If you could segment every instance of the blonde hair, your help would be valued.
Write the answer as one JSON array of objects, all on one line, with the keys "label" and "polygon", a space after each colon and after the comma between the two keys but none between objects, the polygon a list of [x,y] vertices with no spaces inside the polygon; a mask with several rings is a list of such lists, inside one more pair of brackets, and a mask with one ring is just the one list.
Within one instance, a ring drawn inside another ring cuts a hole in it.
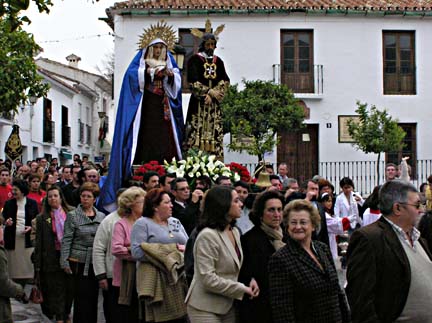
[{"label": "blonde hair", "polygon": [[321,218],[318,211],[312,204],[312,203],[306,200],[302,199],[297,199],[299,200],[294,200],[289,203],[285,206],[283,214],[284,222],[285,224],[289,224],[289,216],[291,212],[307,211],[309,213],[312,224],[315,229],[319,227],[320,226]]},{"label": "blonde hair", "polygon": [[124,191],[118,198],[118,208],[117,212],[121,217],[128,216],[131,214],[131,208],[132,206],[135,202],[138,197],[145,197],[146,193],[142,188],[136,186],[132,186]]}]

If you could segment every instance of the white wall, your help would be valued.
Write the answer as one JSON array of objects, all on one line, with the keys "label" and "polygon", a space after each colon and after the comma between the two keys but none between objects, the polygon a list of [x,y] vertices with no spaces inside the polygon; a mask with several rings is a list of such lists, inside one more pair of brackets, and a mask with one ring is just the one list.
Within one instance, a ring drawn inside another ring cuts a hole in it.
[{"label": "white wall", "polygon": [[[280,15],[210,16],[213,28],[225,23],[225,30],[221,33],[216,54],[223,59],[232,83],[240,83],[243,78],[250,80],[256,79],[271,80],[273,76],[272,64],[280,64],[280,29],[313,29],[314,49],[314,64],[322,64],[324,68],[324,93],[321,99],[304,99],[311,111],[308,123],[319,124],[319,161],[364,160],[376,160],[376,155],[366,155],[356,150],[349,144],[338,144],[338,115],[354,115],[357,100],[374,104],[379,108],[387,108],[390,114],[401,122],[410,122],[417,123],[417,159],[432,159],[432,149],[428,134],[432,118],[432,111],[429,107],[432,97],[432,92],[428,88],[431,82],[432,61],[429,56],[432,51],[432,19],[406,18],[401,16],[387,17],[342,16],[306,16],[301,14]],[[417,95],[383,95],[382,54],[382,30],[415,30],[415,43],[417,74]],[[123,76],[126,69],[136,52],[138,39],[144,28],[162,18],[176,29],[182,28],[203,27],[207,16],[177,16],[175,17],[139,16],[115,17],[115,64],[115,99],[118,100]],[[251,162],[250,158],[242,155],[226,153],[226,159]],[[326,128],[326,123],[331,123],[332,128]]]}]

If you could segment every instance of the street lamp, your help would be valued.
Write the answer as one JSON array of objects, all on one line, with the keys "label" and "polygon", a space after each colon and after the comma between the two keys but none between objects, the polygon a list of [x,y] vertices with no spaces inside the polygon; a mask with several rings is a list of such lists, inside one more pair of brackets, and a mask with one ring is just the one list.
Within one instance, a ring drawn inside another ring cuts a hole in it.
[{"label": "street lamp", "polygon": [[29,98],[28,96],[28,101],[29,105],[21,105],[20,107],[23,114],[25,108],[28,107],[29,107],[31,111],[31,115],[33,115],[32,110],[35,104],[37,103],[38,99],[36,96],[30,96]]},{"label": "street lamp", "polygon": [[174,52],[174,57],[179,69],[182,70],[184,66],[184,60],[186,52],[185,48],[179,44],[177,43],[176,43],[173,50]]}]

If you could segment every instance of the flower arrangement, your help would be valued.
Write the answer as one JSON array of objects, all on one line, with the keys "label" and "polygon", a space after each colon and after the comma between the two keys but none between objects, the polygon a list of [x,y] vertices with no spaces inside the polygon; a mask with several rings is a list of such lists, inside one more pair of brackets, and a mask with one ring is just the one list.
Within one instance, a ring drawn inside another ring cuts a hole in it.
[{"label": "flower arrangement", "polygon": [[159,165],[158,161],[151,161],[149,162],[144,164],[134,170],[134,175],[132,176],[132,180],[137,181],[142,181],[143,179],[143,175],[149,171],[153,171],[157,173],[161,176],[165,175],[165,170],[164,166],[160,165]]},{"label": "flower arrangement", "polygon": [[240,176],[240,180],[247,183],[251,182],[251,177],[250,173],[246,167],[240,164],[234,162],[230,162],[232,163],[226,165],[232,172],[236,173]]},{"label": "flower arrangement", "polygon": [[240,180],[240,175],[234,172],[222,162],[216,159],[216,155],[209,155],[202,151],[190,151],[189,156],[185,159],[177,161],[174,157],[170,163],[166,161],[164,162],[167,173],[176,173],[177,177],[185,177],[192,186],[196,179],[202,175],[209,176],[212,181],[216,181],[219,176],[228,176],[232,181],[236,181]]}]

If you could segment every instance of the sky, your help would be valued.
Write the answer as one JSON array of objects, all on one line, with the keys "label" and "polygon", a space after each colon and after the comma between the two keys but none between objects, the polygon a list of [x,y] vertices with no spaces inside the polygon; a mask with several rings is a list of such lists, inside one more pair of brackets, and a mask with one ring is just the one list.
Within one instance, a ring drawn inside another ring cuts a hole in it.
[{"label": "sky", "polygon": [[111,28],[103,21],[98,20],[98,18],[106,18],[105,9],[111,6],[118,1],[110,0],[102,0],[92,3],[92,0],[53,0],[54,6],[52,6],[49,14],[43,13],[39,13],[35,5],[32,3],[28,11],[24,12],[30,19],[33,23],[23,28],[28,32],[33,33],[35,40],[44,50],[40,55],[40,57],[48,58],[62,63],[67,64],[65,57],[73,53],[81,57],[79,68],[85,70],[95,73],[99,73],[97,67],[102,68],[107,58],[113,51],[114,43],[114,39]]}]

